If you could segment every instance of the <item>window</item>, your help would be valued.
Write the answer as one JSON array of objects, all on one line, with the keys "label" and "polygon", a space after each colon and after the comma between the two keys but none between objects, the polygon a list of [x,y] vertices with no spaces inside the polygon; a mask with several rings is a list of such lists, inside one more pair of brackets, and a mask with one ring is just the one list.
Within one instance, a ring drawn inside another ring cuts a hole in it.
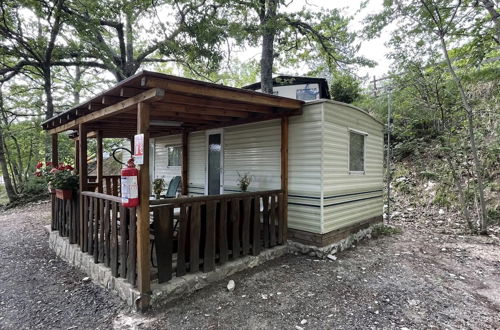
[{"label": "window", "polygon": [[364,172],[365,168],[364,167],[364,162],[365,154],[364,150],[365,146],[365,136],[367,135],[357,132],[349,131],[349,172]]},{"label": "window", "polygon": [[168,166],[181,166],[182,160],[182,150],[180,146],[167,146],[168,156]]}]

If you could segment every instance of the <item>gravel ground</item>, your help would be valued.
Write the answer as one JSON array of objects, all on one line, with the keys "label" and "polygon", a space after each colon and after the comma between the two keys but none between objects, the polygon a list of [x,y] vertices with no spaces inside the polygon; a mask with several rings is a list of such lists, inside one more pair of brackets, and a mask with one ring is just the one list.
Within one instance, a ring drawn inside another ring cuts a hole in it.
[{"label": "gravel ground", "polygon": [[407,216],[397,221],[397,227],[402,229],[402,233],[365,241],[354,248],[339,254],[336,261],[317,260],[309,257],[289,255],[231,277],[237,284],[233,293],[226,290],[227,281],[222,281],[174,302],[164,308],[142,315],[132,313],[111,293],[90,283],[84,284],[81,280],[85,275],[76,271],[59,260],[48,249],[47,236],[41,226],[48,223],[48,205],[44,204],[0,213],[0,329],[34,328],[91,329],[97,328],[136,329],[171,329],[254,328],[319,329],[324,328],[347,329],[394,329],[447,328],[500,329],[500,241],[496,236],[483,237],[462,235],[456,230],[446,230],[447,225],[454,226],[453,221],[434,221],[441,227],[433,227],[421,220]]},{"label": "gravel ground", "polygon": [[50,223],[49,204],[45,202],[41,204],[0,212],[0,329],[109,329],[114,317],[124,306],[120,299],[92,283],[85,283],[81,280],[86,276],[62,261],[48,248],[48,236],[43,226]]}]

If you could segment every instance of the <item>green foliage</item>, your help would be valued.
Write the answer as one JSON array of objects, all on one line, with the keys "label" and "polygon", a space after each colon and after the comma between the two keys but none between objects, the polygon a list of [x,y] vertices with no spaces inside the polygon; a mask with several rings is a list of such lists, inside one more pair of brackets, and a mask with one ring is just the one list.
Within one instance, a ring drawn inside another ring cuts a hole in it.
[{"label": "green foliage", "polygon": [[352,103],[358,99],[360,95],[361,89],[360,85],[360,81],[354,77],[350,75],[344,74],[334,76],[330,84],[330,92],[332,99],[338,101],[346,103]]},{"label": "green foliage", "polygon": [[440,177],[439,174],[431,171],[424,170],[419,173],[420,178],[430,180],[438,181]]},{"label": "green foliage", "polygon": [[449,191],[448,187],[443,185],[440,185],[436,192],[435,196],[433,200],[433,204],[438,206],[440,207],[444,207],[448,208],[452,205],[452,201],[456,200],[456,199],[453,194]]},{"label": "green foliage", "polygon": [[18,205],[22,205],[31,202],[42,200],[48,198],[48,190],[47,183],[44,179],[35,177],[31,177],[20,184],[19,193],[18,198],[14,202],[9,204],[9,207],[14,207]]},{"label": "green foliage", "polygon": [[389,236],[399,234],[402,232],[401,229],[396,227],[383,224],[382,224],[374,226],[374,227],[371,234],[373,238],[377,238],[385,236]]},{"label": "green foliage", "polygon": [[67,169],[59,169],[61,170],[56,170],[53,174],[52,178],[50,179],[51,187],[55,189],[72,190],[76,190],[79,185],[79,179],[78,175],[73,174],[71,170]]}]

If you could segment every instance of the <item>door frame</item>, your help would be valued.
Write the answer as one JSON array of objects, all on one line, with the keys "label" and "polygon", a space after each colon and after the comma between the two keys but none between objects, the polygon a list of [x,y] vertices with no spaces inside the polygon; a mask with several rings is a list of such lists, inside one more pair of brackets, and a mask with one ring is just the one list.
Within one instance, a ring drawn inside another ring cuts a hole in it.
[{"label": "door frame", "polygon": [[224,131],[222,127],[218,129],[205,130],[205,146],[204,150],[205,160],[205,185],[204,194],[208,196],[208,154],[209,136],[215,134],[220,134],[221,138],[220,165],[221,163],[220,170],[220,194],[224,194]]}]

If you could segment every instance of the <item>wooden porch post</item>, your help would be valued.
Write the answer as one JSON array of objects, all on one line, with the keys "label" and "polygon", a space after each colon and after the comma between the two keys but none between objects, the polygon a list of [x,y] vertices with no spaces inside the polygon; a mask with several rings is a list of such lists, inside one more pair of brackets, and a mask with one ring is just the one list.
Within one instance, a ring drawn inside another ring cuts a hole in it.
[{"label": "wooden porch post", "polygon": [[51,135],[51,160],[54,166],[58,167],[58,135],[57,133]]},{"label": "wooden porch post", "polygon": [[97,147],[96,148],[97,170],[97,184],[98,192],[101,193],[103,192],[103,144],[102,131],[98,129],[96,137],[96,143]]},{"label": "wooden porch post", "polygon": [[182,180],[182,189],[181,194],[183,195],[187,195],[188,193],[188,134],[190,134],[186,131],[184,131],[182,135],[182,174],[181,172]]},{"label": "wooden porch post", "polygon": [[281,122],[281,190],[283,190],[283,224],[284,222],[283,231],[283,239],[286,244],[287,239],[288,217],[288,142],[289,138],[288,134],[289,122],[289,117],[282,117]]},{"label": "wooden porch post", "polygon": [[79,140],[77,137],[75,140],[74,138],[75,149],[75,153],[74,158],[75,156],[75,163],[74,161],[75,167],[74,165],[75,170],[74,170],[76,174],[79,174],[79,161],[80,157],[79,146]]},{"label": "wooden porch post", "polygon": [[137,284],[140,294],[136,305],[139,310],[145,310],[149,307],[150,297],[150,252],[149,235],[150,237],[149,224],[150,220],[149,211],[150,182],[149,175],[149,135],[150,113],[150,105],[141,101],[138,105],[137,124],[137,134],[144,134],[143,164],[139,166],[139,206],[137,209],[137,271],[138,273]]},{"label": "wooden porch post", "polygon": [[[53,166],[57,167],[58,165],[58,134],[56,133],[51,135],[51,161],[53,164]],[[51,193],[50,195],[51,199],[51,216],[52,224],[51,226],[52,230],[56,230],[55,224],[56,212],[56,202],[55,193]]]},{"label": "wooden porch post", "polygon": [[79,124],[79,139],[78,137],[79,145],[79,188],[80,186],[79,203],[80,235],[80,245],[83,253],[87,251],[87,241],[85,236],[84,225],[84,214],[86,210],[84,208],[83,197],[84,196],[80,193],[87,190],[87,181],[88,183],[87,174],[87,128],[83,124]]}]

